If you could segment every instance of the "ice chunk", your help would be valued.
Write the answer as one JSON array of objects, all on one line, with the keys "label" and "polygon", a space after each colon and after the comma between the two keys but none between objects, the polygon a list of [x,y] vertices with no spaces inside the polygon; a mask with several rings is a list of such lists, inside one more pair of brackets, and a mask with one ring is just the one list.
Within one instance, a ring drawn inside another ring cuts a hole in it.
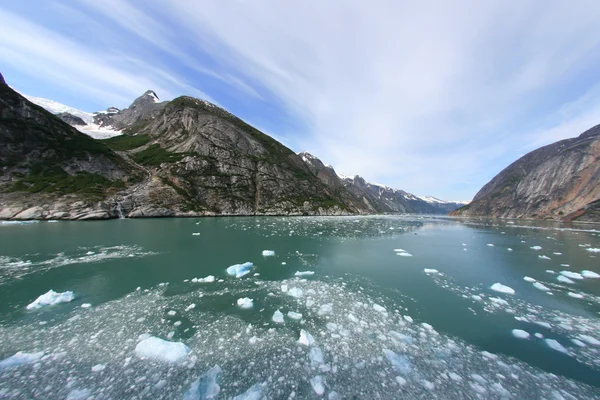
[{"label": "ice chunk", "polygon": [[243,309],[248,309],[253,307],[253,300],[249,298],[245,297],[246,298],[241,298],[237,300],[237,306]]},{"label": "ice chunk", "polygon": [[411,363],[408,358],[402,355],[399,355],[392,351],[387,349],[382,349],[386,357],[396,369],[399,372],[404,375],[411,373],[412,369]]},{"label": "ice chunk", "polygon": [[197,306],[195,305],[197,304],[193,303],[189,305],[185,308],[185,311],[189,311],[195,308]]},{"label": "ice chunk", "polygon": [[535,245],[537,246],[531,246],[530,248],[534,250],[541,250],[542,248],[543,247],[539,246]]},{"label": "ice chunk", "polygon": [[288,285],[286,284],[282,284],[281,287],[281,291],[285,293],[286,292],[288,291]]},{"label": "ice chunk", "polygon": [[580,347],[587,347],[585,343],[579,339],[571,338],[570,340],[576,345]]},{"label": "ice chunk", "polygon": [[189,347],[181,342],[172,342],[151,336],[140,341],[135,348],[135,354],[141,358],[148,358],[171,363],[176,363],[182,361],[186,358],[190,351]]},{"label": "ice chunk", "polygon": [[44,355],[43,350],[42,352],[30,353],[18,352],[12,356],[0,361],[0,370],[26,364],[34,363],[41,359]]},{"label": "ice chunk", "polygon": [[275,251],[269,250],[263,250],[262,253],[263,256],[273,256],[275,255]]},{"label": "ice chunk", "polygon": [[91,306],[91,304],[89,303],[84,303],[79,307],[84,308],[90,308]]},{"label": "ice chunk", "polygon": [[330,391],[328,395],[328,400],[342,400],[341,394],[340,396],[336,391]]},{"label": "ice chunk", "polygon": [[568,292],[567,295],[574,298],[580,299],[584,298],[584,295],[576,293],[570,292]]},{"label": "ice chunk", "polygon": [[565,283],[571,284],[575,284],[575,282],[567,277],[562,275],[559,275],[557,278],[558,281]]},{"label": "ice chunk", "polygon": [[373,304],[373,309],[378,312],[381,313],[386,313],[386,309],[382,306],[377,304]]},{"label": "ice chunk", "polygon": [[236,264],[231,266],[227,268],[226,272],[230,275],[234,276],[237,278],[239,278],[249,273],[252,267],[253,267],[253,263],[251,262],[246,262],[242,264]]},{"label": "ice chunk", "polygon": [[594,253],[598,253],[600,252],[600,248],[586,248],[586,251]]},{"label": "ice chunk", "polygon": [[215,281],[215,277],[216,276],[210,275],[204,278],[194,278],[193,277],[192,282],[197,283],[211,283]]},{"label": "ice chunk", "polygon": [[495,291],[503,293],[508,294],[514,295],[515,293],[514,289],[499,283],[495,283],[489,288]]},{"label": "ice chunk", "polygon": [[303,292],[302,289],[294,287],[293,287],[289,289],[287,293],[291,296],[297,298],[299,298],[303,296]]},{"label": "ice chunk", "polygon": [[315,341],[312,335],[306,331],[302,329],[301,329],[300,333],[300,337],[298,341],[301,344],[307,346],[312,346],[315,342]]},{"label": "ice chunk", "polygon": [[291,311],[290,310],[287,314],[289,318],[296,320],[301,320],[303,316],[302,314],[297,312]]},{"label": "ice chunk", "polygon": [[425,268],[424,271],[426,274],[434,274],[440,272],[436,269],[431,269]]},{"label": "ice chunk", "polygon": [[494,247],[494,244],[487,244],[487,246],[492,247]]},{"label": "ice chunk", "polygon": [[175,310],[171,310],[166,313],[170,316],[175,316],[177,312]]},{"label": "ice chunk", "polygon": [[88,399],[91,395],[91,391],[88,389],[75,389],[71,391],[70,391],[65,400],[84,400]]},{"label": "ice chunk", "polygon": [[323,379],[321,376],[318,375],[310,379],[310,383],[313,389],[318,396],[322,396],[324,394],[325,390]]},{"label": "ice chunk", "polygon": [[600,340],[588,335],[581,334],[577,336],[583,341],[590,345],[596,346],[600,346]]},{"label": "ice chunk", "polygon": [[313,366],[317,366],[324,363],[324,359],[323,354],[320,348],[316,347],[311,347],[309,351],[309,358]]},{"label": "ice chunk", "polygon": [[191,385],[189,389],[185,393],[182,400],[195,400],[212,399],[216,397],[220,391],[220,387],[217,382],[218,376],[222,371],[218,365],[215,366],[202,375],[195,381]]},{"label": "ice chunk", "polygon": [[35,301],[26,306],[27,309],[38,309],[45,306],[55,305],[55,304],[72,301],[74,298],[73,291],[68,291],[61,293],[56,292],[50,289],[48,292],[44,294],[39,296]]},{"label": "ice chunk", "polygon": [[530,335],[529,333],[523,330],[517,329],[513,329],[512,331],[512,335],[517,338],[522,339],[529,339]]},{"label": "ice chunk", "polygon": [[279,324],[283,324],[284,322],[284,315],[278,310],[277,309],[273,315],[272,320],[272,321]]},{"label": "ice chunk", "polygon": [[315,272],[313,271],[296,271],[295,276],[299,277],[302,276],[307,276],[314,275]]},{"label": "ice chunk", "polygon": [[322,305],[321,305],[317,313],[320,316],[327,315],[325,314],[330,314],[332,311],[332,304],[330,303]]},{"label": "ice chunk", "polygon": [[554,350],[561,352],[565,354],[569,354],[566,348],[561,345],[557,340],[545,338],[544,340],[548,346],[549,347]]},{"label": "ice chunk", "polygon": [[399,376],[396,376],[395,379],[397,383],[401,386],[402,386],[406,385],[407,381],[403,377]]},{"label": "ice chunk", "polygon": [[586,278],[591,278],[596,279],[600,278],[600,274],[597,273],[589,270],[582,270],[581,273],[582,276]]},{"label": "ice chunk", "polygon": [[537,281],[533,278],[527,276],[526,275],[523,279],[528,282],[535,282]]},{"label": "ice chunk", "polygon": [[406,257],[412,257],[412,254],[411,254],[407,252],[400,252],[396,253],[396,255]]},{"label": "ice chunk", "polygon": [[506,300],[498,298],[492,297],[488,298],[493,302],[500,305],[504,305],[508,306],[508,302]]},{"label": "ice chunk", "polygon": [[539,282],[534,282],[533,285],[536,289],[543,291],[549,291],[550,289],[546,286]]},{"label": "ice chunk", "polygon": [[575,272],[562,270],[564,271],[560,271],[560,274],[569,278],[579,280],[581,280],[585,278],[580,274]]},{"label": "ice chunk", "polygon": [[551,258],[547,256],[543,255],[539,255],[538,258],[541,259],[550,260]]},{"label": "ice chunk", "polygon": [[261,384],[257,383],[252,386],[245,392],[237,396],[233,397],[233,400],[259,400],[263,399],[263,389],[266,384],[264,383]]},{"label": "ice chunk", "polygon": [[106,367],[106,365],[102,364],[97,364],[91,367],[91,369],[92,372],[99,372],[103,371]]}]

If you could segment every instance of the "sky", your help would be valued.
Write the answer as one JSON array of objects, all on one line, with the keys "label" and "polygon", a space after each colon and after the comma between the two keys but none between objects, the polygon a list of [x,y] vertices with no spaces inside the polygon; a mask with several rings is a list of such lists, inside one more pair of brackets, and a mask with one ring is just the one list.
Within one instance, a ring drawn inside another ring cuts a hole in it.
[{"label": "sky", "polygon": [[369,180],[420,195],[450,200],[470,200],[481,187],[512,162],[533,149],[562,139],[576,136],[600,122],[600,3],[596,0],[553,1],[549,0],[359,1],[204,0],[200,2],[181,0],[83,0],[63,2],[48,0],[3,0],[0,4],[0,71],[9,85],[24,94],[45,97],[85,111],[98,111],[114,105],[122,109],[150,88],[164,101],[186,94],[205,99],[223,107],[297,152],[308,151],[344,175],[360,175]]}]

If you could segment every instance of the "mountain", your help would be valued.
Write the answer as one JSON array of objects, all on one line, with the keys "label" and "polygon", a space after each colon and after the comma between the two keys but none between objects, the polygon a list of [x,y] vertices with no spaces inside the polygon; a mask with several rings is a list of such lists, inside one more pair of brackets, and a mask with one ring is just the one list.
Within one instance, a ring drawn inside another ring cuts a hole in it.
[{"label": "mountain", "polygon": [[457,209],[466,205],[470,202],[466,201],[449,201],[443,200],[430,196],[426,196],[422,197],[418,197],[422,200],[428,203],[439,211],[437,212],[446,214]]},{"label": "mountain", "polygon": [[95,121],[121,129],[127,134],[100,141],[88,137],[44,109],[32,103],[3,83],[0,91],[0,219],[77,219],[110,218],[120,215],[131,217],[223,215],[330,215],[364,213],[367,209],[345,190],[328,186],[313,174],[297,154],[228,112],[206,101],[184,96],[169,102],[157,102],[152,91],[147,92],[126,109],[104,113],[112,117],[94,117]]},{"label": "mountain", "polygon": [[574,138],[566,139],[540,148],[525,155],[510,165],[498,174],[478,192],[471,203],[453,212],[452,215],[463,216],[483,216],[516,218],[553,219],[567,221],[600,221],[600,124]]}]

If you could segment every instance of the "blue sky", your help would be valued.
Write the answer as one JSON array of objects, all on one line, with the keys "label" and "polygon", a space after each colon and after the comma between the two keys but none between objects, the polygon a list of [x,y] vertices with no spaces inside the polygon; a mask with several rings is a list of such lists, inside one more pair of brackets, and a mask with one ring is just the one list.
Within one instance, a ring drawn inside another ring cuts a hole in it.
[{"label": "blue sky", "polygon": [[359,174],[369,180],[423,195],[456,200],[470,200],[480,187],[518,157],[542,145],[580,134],[600,121],[600,2],[591,0],[563,1],[371,1],[348,0],[285,2],[274,0],[241,1],[83,0],[75,1],[5,0],[0,3],[0,69],[9,85],[25,94],[49,98],[89,112],[113,106],[124,108],[147,89],[154,89],[163,101],[185,94],[206,99],[225,108],[298,152],[307,150],[346,175]]}]

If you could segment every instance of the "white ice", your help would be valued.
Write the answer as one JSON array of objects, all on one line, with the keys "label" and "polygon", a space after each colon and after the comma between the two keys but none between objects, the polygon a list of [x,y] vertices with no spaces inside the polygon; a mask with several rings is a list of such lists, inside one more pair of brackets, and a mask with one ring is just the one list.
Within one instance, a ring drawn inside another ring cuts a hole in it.
[{"label": "white ice", "polygon": [[44,355],[43,350],[42,352],[30,353],[18,352],[12,356],[0,361],[0,370],[7,368],[13,367],[26,364],[34,363],[41,359]]},{"label": "white ice", "polygon": [[567,295],[574,298],[581,299],[585,297],[581,294],[576,293],[572,292],[568,292]]},{"label": "white ice", "polygon": [[290,310],[287,314],[288,317],[295,320],[301,320],[303,316],[302,314],[297,312],[291,311]]},{"label": "white ice", "polygon": [[295,276],[299,277],[301,276],[305,276],[314,275],[315,272],[313,271],[296,271]]},{"label": "white ice", "polygon": [[579,280],[581,280],[585,278],[580,274],[575,272],[562,270],[564,271],[560,271],[560,274],[569,278]]},{"label": "white ice", "polygon": [[565,354],[569,354],[566,348],[560,344],[557,340],[551,339],[546,339],[548,338],[544,339],[544,340],[548,346],[549,347],[554,350],[561,352]]},{"label": "white ice", "polygon": [[494,297],[490,297],[489,300],[497,304],[502,305],[508,305],[508,302],[506,300]]},{"label": "white ice", "polygon": [[588,335],[580,334],[579,337],[581,340],[590,345],[596,346],[600,346],[600,340]]},{"label": "white ice", "polygon": [[186,358],[190,351],[189,347],[181,342],[172,342],[151,336],[140,341],[135,348],[135,354],[141,358],[148,358],[171,363],[176,363],[182,361]]},{"label": "white ice", "polygon": [[307,346],[312,346],[315,342],[315,341],[312,335],[303,329],[301,329],[300,333],[300,337],[298,341],[301,344]]},{"label": "white ice", "polygon": [[373,304],[373,309],[378,312],[381,313],[386,313],[386,309],[383,307],[377,304]]},{"label": "white ice", "polygon": [[273,256],[275,255],[275,251],[269,250],[263,250],[262,253],[263,256]]},{"label": "white ice", "polygon": [[291,287],[287,292],[287,294],[291,296],[296,298],[300,298],[303,296],[303,292],[302,289],[295,287]]},{"label": "white ice", "polygon": [[261,384],[257,383],[252,386],[245,392],[237,396],[233,397],[233,399],[231,400],[259,400],[263,399],[263,388],[265,385],[265,383]]},{"label": "white ice", "polygon": [[321,376],[318,375],[310,379],[310,383],[313,389],[318,396],[322,396],[324,394],[325,390],[323,379]]},{"label": "white ice", "polygon": [[92,372],[99,372],[103,371],[106,367],[106,365],[102,364],[97,364],[91,367],[91,369]]},{"label": "white ice", "polygon": [[72,301],[74,298],[73,291],[68,291],[61,293],[56,292],[50,289],[48,292],[40,296],[33,302],[26,306],[27,309],[38,309],[45,306],[55,305],[55,304]]},{"label": "white ice", "polygon": [[284,322],[284,317],[283,312],[282,314],[280,310],[276,310],[274,314],[273,313],[272,321],[279,324],[283,324]]},{"label": "white ice", "polygon": [[542,248],[543,247],[539,246],[535,245],[537,246],[531,246],[530,248],[534,250],[541,250]]},{"label": "white ice", "polygon": [[248,309],[253,307],[253,300],[249,298],[245,297],[246,298],[241,298],[237,300],[237,306],[243,309]]},{"label": "white ice", "polygon": [[431,269],[425,268],[424,271],[426,274],[434,274],[440,272],[436,269]]},{"label": "white ice", "polygon": [[528,282],[536,282],[536,280],[535,279],[528,276],[525,276],[523,279]]},{"label": "white ice", "polygon": [[523,330],[517,329],[513,329],[512,331],[512,335],[517,338],[522,339],[528,339],[530,336],[531,335],[527,332]]},{"label": "white ice", "polygon": [[533,285],[536,289],[538,289],[542,291],[550,291],[550,289],[546,286],[539,282],[534,282]]},{"label": "white ice", "polygon": [[489,288],[495,291],[503,293],[508,294],[514,295],[515,293],[514,289],[499,283],[495,283]]},{"label": "white ice", "polygon": [[249,273],[252,267],[253,267],[253,263],[251,262],[246,262],[242,264],[236,264],[229,267],[228,267],[226,271],[229,275],[236,276],[236,278],[239,278]]},{"label": "white ice", "polygon": [[487,246],[492,247],[494,247],[494,244],[487,244]]},{"label": "white ice", "polygon": [[322,352],[320,348],[316,347],[311,347],[309,351],[309,358],[311,362],[311,365],[316,366],[318,366],[324,363],[324,357]]},{"label": "white ice", "polygon": [[552,259],[551,258],[544,255],[539,255],[538,258],[548,260]]},{"label": "white ice", "polygon": [[399,355],[392,351],[387,349],[382,349],[386,357],[395,368],[399,372],[404,375],[409,374],[412,370],[412,366],[408,358],[402,355]]},{"label": "white ice", "polygon": [[191,385],[189,389],[185,393],[182,400],[190,400],[213,399],[220,393],[220,387],[217,383],[218,376],[222,371],[218,365],[215,366],[202,375],[195,381]]},{"label": "white ice", "polygon": [[84,308],[90,308],[91,306],[91,304],[89,303],[84,303],[79,307]]},{"label": "white ice", "polygon": [[596,279],[600,278],[600,274],[597,273],[589,270],[582,270],[581,273],[582,276],[586,278],[591,278]]},{"label": "white ice", "polygon": [[596,253],[600,253],[600,248],[586,248],[586,251]]},{"label": "white ice", "polygon": [[203,278],[194,278],[193,277],[192,282],[197,283],[211,283],[215,281],[215,276],[211,275],[208,276]]},{"label": "white ice", "polygon": [[575,284],[575,282],[574,281],[570,279],[565,276],[561,275],[560,274],[557,278],[558,281],[565,283],[571,284]]}]

